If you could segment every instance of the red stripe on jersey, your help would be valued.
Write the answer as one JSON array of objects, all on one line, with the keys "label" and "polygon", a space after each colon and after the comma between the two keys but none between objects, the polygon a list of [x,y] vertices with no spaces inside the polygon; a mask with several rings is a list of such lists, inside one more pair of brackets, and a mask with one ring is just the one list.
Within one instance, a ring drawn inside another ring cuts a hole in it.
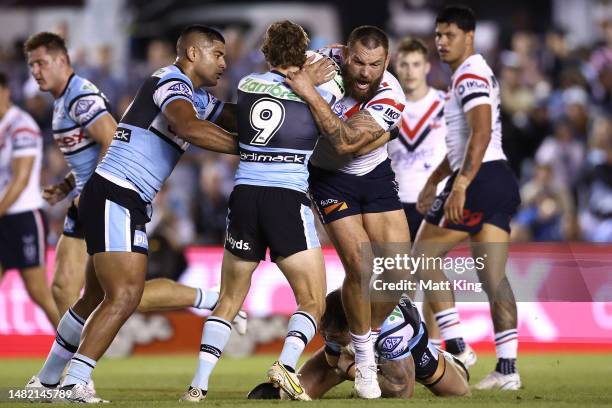
[{"label": "red stripe on jersey", "polygon": [[349,118],[360,110],[360,103],[357,103],[357,104],[350,108],[344,115],[346,118],[347,119]]},{"label": "red stripe on jersey", "polygon": [[409,139],[412,140],[414,139],[422,127],[440,104],[440,100],[434,101],[430,107],[417,123],[414,129],[410,129],[407,122],[404,119],[402,114],[401,128]]},{"label": "red stripe on jersey", "polygon": [[404,104],[398,103],[394,100],[390,98],[384,98],[376,100],[375,100],[368,103],[367,107],[371,106],[375,104],[386,104],[391,106],[400,111],[404,111]]},{"label": "red stripe on jersey", "polygon": [[382,87],[389,87],[389,84],[387,82],[383,82],[381,83]]},{"label": "red stripe on jersey", "polygon": [[453,88],[456,88],[459,83],[460,82],[465,79],[469,79],[470,78],[479,80],[483,81],[490,87],[489,81],[485,78],[474,74],[468,73],[467,73],[458,77],[456,81],[454,83]]},{"label": "red stripe on jersey", "polygon": [[11,136],[11,137],[15,137],[18,133],[22,133],[23,132],[32,134],[38,136],[40,136],[40,132],[35,130],[31,128],[21,127],[23,128],[18,128],[14,130]]}]

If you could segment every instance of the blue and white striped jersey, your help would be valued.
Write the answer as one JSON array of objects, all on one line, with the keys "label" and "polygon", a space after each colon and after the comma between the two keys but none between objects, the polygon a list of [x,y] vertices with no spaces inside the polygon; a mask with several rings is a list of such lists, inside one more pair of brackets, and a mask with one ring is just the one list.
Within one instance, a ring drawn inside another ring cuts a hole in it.
[{"label": "blue and white striped jersey", "polygon": [[[238,88],[238,129],[240,161],[235,180],[236,185],[243,184],[287,188],[306,192],[308,187],[308,172],[307,165],[319,137],[319,132],[308,105],[284,83],[285,76],[276,70],[263,73],[253,73],[241,79]],[[323,90],[318,90],[330,105],[335,102],[333,95]]]},{"label": "blue and white striped jersey", "polygon": [[186,100],[193,105],[200,119],[213,120],[218,116],[224,104],[204,90],[194,91],[192,82],[175,64],[156,70],[143,84],[119,124],[107,153],[96,170],[102,176],[120,185],[137,191],[145,202],[151,202],[173,169],[185,150],[189,147],[189,143],[176,134],[170,126],[163,113],[165,107],[171,102],[178,99]]},{"label": "blue and white striped jersey", "polygon": [[64,155],[66,161],[75,177],[76,185],[76,191],[80,193],[83,187],[95,169],[98,162],[101,146],[88,136],[86,132],[87,127],[105,114],[110,114],[109,104],[107,99],[93,83],[72,73],[63,92],[54,102],[52,125],[54,139]]}]

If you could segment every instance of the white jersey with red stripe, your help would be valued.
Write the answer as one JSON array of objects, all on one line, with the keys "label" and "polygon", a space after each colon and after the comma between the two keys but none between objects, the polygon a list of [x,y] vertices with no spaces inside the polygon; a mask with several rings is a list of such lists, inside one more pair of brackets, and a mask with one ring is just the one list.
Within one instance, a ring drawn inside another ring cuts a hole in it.
[{"label": "white jersey with red stripe", "polygon": [[443,159],[446,153],[445,140],[447,129],[444,119],[444,112],[445,92],[430,87],[428,93],[418,101],[406,100],[406,106],[401,118],[400,131],[398,138],[388,143],[388,154],[392,161],[392,165],[399,187],[399,196],[401,201],[405,203],[416,203],[419,193],[425,184],[430,174]]},{"label": "white jersey with red stripe", "polygon": [[34,162],[27,185],[15,202],[8,209],[6,214],[14,214],[41,208],[43,204],[40,185],[40,178],[42,159],[42,139],[38,125],[30,115],[16,106],[12,106],[5,114],[0,121],[0,198],[3,197],[13,176],[12,171],[12,161],[16,158],[34,156]]},{"label": "white jersey with red stripe", "polygon": [[502,137],[500,107],[500,92],[499,85],[491,69],[480,54],[474,54],[466,59],[458,68],[451,77],[451,84],[447,98],[444,115],[448,129],[446,141],[450,166],[453,171],[459,170],[462,164],[470,133],[470,129],[467,122],[466,113],[473,108],[480,105],[487,104],[491,106],[491,113],[492,127],[491,138],[482,162],[506,159],[502,146]]},{"label": "white jersey with red stripe", "polygon": [[[350,96],[346,96],[335,104],[331,109],[344,121],[348,120],[354,114],[362,110],[367,110],[378,124],[386,131],[398,126],[406,103],[404,93],[398,80],[389,72],[385,71],[375,95],[369,100],[364,102],[359,102]],[[310,160],[313,165],[320,168],[337,171],[360,176],[368,173],[388,158],[386,144],[363,156],[355,157],[351,154],[345,155],[338,155],[329,141],[323,137],[319,142]],[[324,49],[318,51],[326,55],[329,55],[342,66],[341,49]]]}]

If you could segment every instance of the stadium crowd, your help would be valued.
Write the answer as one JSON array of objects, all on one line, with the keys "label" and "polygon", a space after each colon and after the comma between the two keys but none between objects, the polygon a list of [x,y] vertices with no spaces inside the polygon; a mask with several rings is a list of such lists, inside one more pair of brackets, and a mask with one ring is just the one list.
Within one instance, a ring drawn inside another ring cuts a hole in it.
[{"label": "stadium crowd", "polygon": [[[501,85],[504,149],[521,183],[522,206],[513,221],[513,241],[550,241],[583,240],[597,242],[612,242],[612,20],[601,22],[601,38],[588,46],[571,47],[567,34],[562,28],[552,28],[543,34],[522,31],[512,32],[508,46],[499,45],[486,58],[491,61]],[[193,244],[221,245],[224,238],[228,198],[232,188],[237,158],[191,148],[177,167],[156,202],[156,211],[148,233],[162,236],[176,247]],[[116,118],[120,118],[134,96],[138,85],[157,68],[171,64],[175,57],[172,43],[163,39],[154,39],[149,43],[145,61],[127,60],[121,72],[112,69],[113,47],[107,44],[94,49],[70,49],[75,72],[97,84],[110,100]],[[8,75],[14,102],[32,114],[43,132],[45,149],[42,180],[45,185],[60,181],[68,171],[60,152],[54,144],[51,132],[52,98],[40,92],[31,77],[24,59],[21,40],[12,44],[0,43],[0,69]],[[237,82],[247,73],[266,67],[260,50],[243,50],[239,28],[229,28],[224,31],[227,42],[227,70],[213,93],[222,100],[235,101]],[[50,232],[49,243],[55,244],[61,233],[66,204],[46,208]],[[432,63],[431,84],[440,89],[446,89],[449,76],[435,54],[435,48],[430,46]],[[60,31],[70,45],[70,34]],[[325,231],[320,227],[319,231],[324,243]]]}]

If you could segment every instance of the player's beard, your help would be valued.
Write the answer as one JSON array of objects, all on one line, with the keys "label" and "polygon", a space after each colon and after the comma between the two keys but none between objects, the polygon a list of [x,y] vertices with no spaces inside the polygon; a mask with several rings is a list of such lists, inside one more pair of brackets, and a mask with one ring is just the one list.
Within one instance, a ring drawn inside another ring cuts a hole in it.
[{"label": "player's beard", "polygon": [[361,93],[356,93],[354,90],[357,80],[352,77],[346,70],[346,65],[343,69],[343,76],[345,88],[348,95],[354,99],[359,102],[365,102],[372,99],[376,93],[382,80],[383,75],[381,75],[376,79],[372,81],[369,85],[368,90],[365,94]]}]

